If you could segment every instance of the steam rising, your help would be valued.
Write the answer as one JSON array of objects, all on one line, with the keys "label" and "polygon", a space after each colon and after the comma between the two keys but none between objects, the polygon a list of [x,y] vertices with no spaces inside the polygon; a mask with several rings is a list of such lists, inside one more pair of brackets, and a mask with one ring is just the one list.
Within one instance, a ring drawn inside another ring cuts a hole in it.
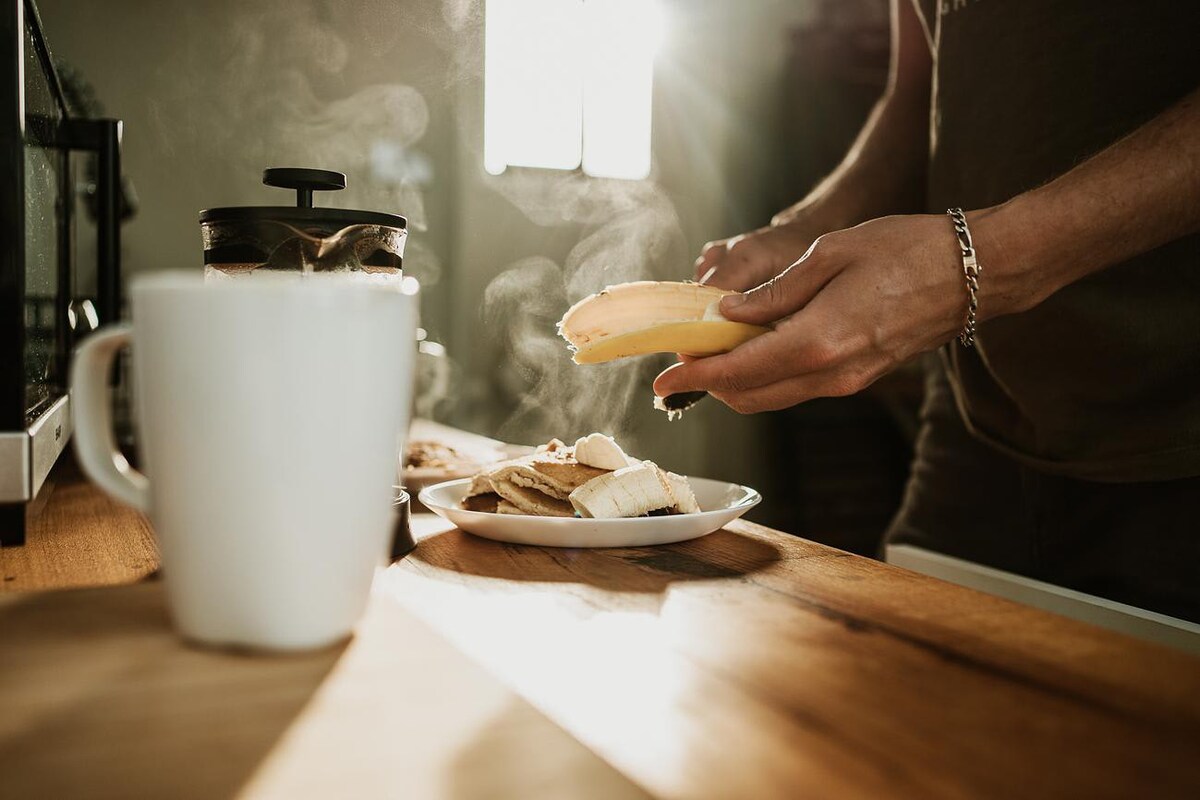
[{"label": "steam rising", "polygon": [[[470,98],[482,71],[482,0],[432,0],[408,4],[339,4],[331,1],[222,3],[237,24],[221,24],[220,35],[188,36],[187,52],[171,55],[186,62],[172,72],[196,77],[156,87],[149,95],[169,97],[169,102],[150,100],[163,156],[194,157],[213,166],[212,184],[231,188],[216,197],[206,193],[194,207],[288,202],[282,194],[259,186],[258,177],[264,166],[307,166],[345,171],[354,178],[347,192],[321,194],[318,203],[400,213],[408,218],[411,231],[424,231],[428,222],[420,185],[429,182],[458,191],[472,182],[456,182],[444,164],[423,161],[417,149],[430,123],[430,108],[416,83],[453,114],[459,131],[481,130],[481,106]],[[482,403],[489,410],[506,399],[513,411],[496,435],[524,443],[555,436],[568,439],[596,429],[628,438],[630,412],[650,403],[649,380],[661,362],[652,358],[585,367],[574,365],[565,342],[557,336],[556,322],[571,303],[610,284],[646,278],[678,278],[691,259],[668,196],[652,181],[617,181],[536,170],[512,170],[495,180],[483,177],[485,189],[498,192],[537,227],[579,235],[569,250],[523,259],[505,267],[486,289],[483,314],[486,331],[501,352],[479,379],[490,384]],[[404,269],[428,286],[439,274],[431,237],[409,236]],[[362,52],[402,56],[399,47],[408,47],[407,67],[365,76],[376,83],[364,87],[357,57]],[[191,30],[214,30],[208,4],[187,5],[179,24]],[[460,144],[469,155],[456,169],[482,171],[481,143],[467,133]],[[471,313],[457,299],[454,313]],[[399,74],[412,83],[391,81]]]},{"label": "steam rising", "polygon": [[188,56],[199,78],[171,88],[174,95],[186,94],[187,124],[180,127],[183,148],[213,155],[236,172],[227,183],[243,196],[217,199],[211,205],[232,205],[242,202],[262,202],[260,193],[252,200],[245,194],[255,189],[259,172],[267,166],[305,166],[347,172],[355,178],[346,192],[321,194],[318,203],[401,213],[408,218],[410,229],[423,230],[426,222],[422,196],[416,181],[378,175],[371,162],[381,143],[403,152],[423,138],[429,121],[429,110],[422,94],[411,85],[389,82],[366,86],[347,94],[342,77],[363,40],[350,41],[338,31],[346,29],[345,19],[335,27],[330,7],[315,3],[270,2],[238,8],[238,24],[226,27],[221,37],[205,37]]},{"label": "steam rising", "polygon": [[514,180],[497,181],[505,195],[534,221],[544,225],[584,222],[586,235],[569,252],[562,267],[546,257],[525,258],[499,274],[486,289],[483,312],[489,332],[501,338],[506,367],[501,381],[506,392],[520,396],[516,410],[501,427],[497,435],[511,441],[537,441],[556,436],[568,440],[595,430],[610,433],[636,449],[629,426],[630,412],[639,404],[650,405],[649,379],[662,364],[657,360],[628,360],[589,366],[575,365],[564,340],[557,335],[556,323],[568,307],[579,299],[614,283],[651,278],[670,269],[670,257],[683,253],[684,245],[675,212],[661,190],[651,182],[604,181],[573,175],[557,178],[541,171],[503,176]]}]

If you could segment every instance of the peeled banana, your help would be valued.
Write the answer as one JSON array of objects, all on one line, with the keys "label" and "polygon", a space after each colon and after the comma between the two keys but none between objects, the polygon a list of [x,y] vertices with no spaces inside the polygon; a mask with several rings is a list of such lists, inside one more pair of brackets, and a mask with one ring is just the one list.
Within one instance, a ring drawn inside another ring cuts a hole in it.
[{"label": "peeled banana", "polygon": [[757,336],[767,332],[768,328],[727,320],[719,314],[718,305],[721,298],[735,292],[694,283],[640,281],[611,286],[578,302],[567,311],[558,325],[559,332],[575,351],[574,362],[581,364],[600,363],[630,356],[664,352],[698,356],[708,356],[727,352]]}]

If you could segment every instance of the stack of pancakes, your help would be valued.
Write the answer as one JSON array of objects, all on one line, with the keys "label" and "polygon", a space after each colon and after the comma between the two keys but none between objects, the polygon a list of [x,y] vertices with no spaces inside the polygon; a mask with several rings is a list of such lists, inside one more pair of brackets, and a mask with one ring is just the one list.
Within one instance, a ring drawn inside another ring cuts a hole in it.
[{"label": "stack of pancakes", "polygon": [[467,510],[507,514],[568,517],[575,517],[575,511],[569,499],[570,493],[590,480],[611,471],[579,463],[574,454],[574,449],[557,440],[553,440],[533,454],[493,465],[475,477],[462,503]]}]

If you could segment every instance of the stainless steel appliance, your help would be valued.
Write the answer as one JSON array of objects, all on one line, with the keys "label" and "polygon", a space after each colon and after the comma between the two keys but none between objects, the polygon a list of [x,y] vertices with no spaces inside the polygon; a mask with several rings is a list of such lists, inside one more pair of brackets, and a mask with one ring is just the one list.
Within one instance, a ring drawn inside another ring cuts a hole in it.
[{"label": "stainless steel appliance", "polygon": [[[118,319],[120,309],[121,121],[112,119],[82,119],[71,113],[52,60],[33,0],[6,0],[0,13],[0,545],[21,544],[47,475],[68,442],[71,431],[69,400],[65,387],[68,359],[78,334]],[[78,296],[82,272],[91,268],[77,263],[74,238],[76,183],[71,152],[94,153],[95,177],[88,200],[98,228],[94,298]]]}]

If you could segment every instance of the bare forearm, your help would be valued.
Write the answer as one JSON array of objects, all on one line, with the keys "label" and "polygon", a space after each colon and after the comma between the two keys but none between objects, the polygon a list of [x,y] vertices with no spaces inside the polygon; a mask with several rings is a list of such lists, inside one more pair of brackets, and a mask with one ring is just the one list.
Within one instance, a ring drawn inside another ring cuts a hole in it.
[{"label": "bare forearm", "polygon": [[800,202],[776,215],[772,224],[783,224],[800,215],[819,221],[828,231],[845,228],[875,217],[923,210],[923,198],[928,156],[928,143],[931,61],[922,30],[909,0],[893,0],[892,19],[892,60],[888,85],[857,139],[839,166]]},{"label": "bare forearm", "polygon": [[912,114],[886,97],[876,108],[859,138],[839,167],[818,185],[804,200],[776,216],[772,223],[781,224],[802,213],[810,214],[821,220],[828,230],[842,229],[872,218],[897,213],[912,213],[922,210],[924,179],[927,162],[927,114]]},{"label": "bare forearm", "polygon": [[987,317],[1031,308],[1059,289],[1079,279],[1200,229],[1200,89],[1140,128],[1048,184],[1019,196],[1000,206],[980,212],[977,235],[980,258],[986,269],[983,309]]}]

